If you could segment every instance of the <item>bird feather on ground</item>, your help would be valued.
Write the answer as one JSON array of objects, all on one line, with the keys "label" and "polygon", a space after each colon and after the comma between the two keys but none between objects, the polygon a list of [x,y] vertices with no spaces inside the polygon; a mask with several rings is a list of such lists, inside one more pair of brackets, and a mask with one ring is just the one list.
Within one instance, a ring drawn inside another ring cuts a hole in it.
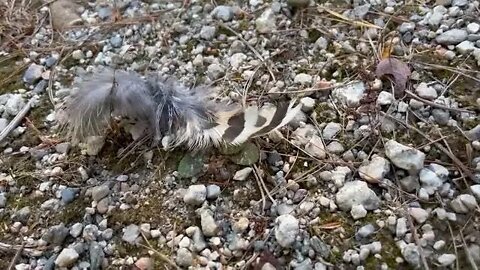
[{"label": "bird feather on ground", "polygon": [[116,70],[104,67],[83,75],[80,81],[74,84],[75,89],[62,105],[60,111],[63,116],[63,126],[67,131],[68,137],[75,142],[83,141],[91,136],[104,136],[107,129],[115,118],[123,119],[130,128],[133,139],[146,138],[154,144],[161,142],[165,148],[169,149],[183,145],[192,150],[204,149],[211,146],[232,145],[239,145],[251,138],[267,134],[289,123],[301,109],[301,104],[295,100],[281,103],[276,106],[266,105],[259,108],[255,106],[243,107],[237,104],[227,104],[215,100],[212,88],[203,86],[190,88],[183,85],[172,77],[165,77],[155,73],[149,73],[144,76],[132,71]]}]

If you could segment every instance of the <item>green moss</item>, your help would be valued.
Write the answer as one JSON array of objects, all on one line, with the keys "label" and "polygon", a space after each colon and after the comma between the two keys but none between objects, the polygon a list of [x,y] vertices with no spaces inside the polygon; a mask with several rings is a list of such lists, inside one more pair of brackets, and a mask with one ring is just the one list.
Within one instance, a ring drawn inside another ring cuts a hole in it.
[{"label": "green moss", "polygon": [[318,30],[313,28],[308,30],[308,41],[311,43],[315,43],[318,39],[319,38],[324,34]]},{"label": "green moss", "polygon": [[175,212],[171,212],[162,204],[164,200],[161,197],[160,193],[153,191],[152,193],[156,197],[151,197],[144,200],[138,208],[131,208],[123,211],[118,209],[111,212],[108,217],[109,222],[114,228],[119,229],[134,222],[135,224],[149,223],[153,226],[160,226],[164,225],[169,221],[173,224],[175,223],[178,229],[183,228],[185,224],[193,224],[194,222],[195,215],[189,215],[186,217]]},{"label": "green moss", "polygon": [[322,103],[318,103],[314,109],[317,115],[317,119],[316,119],[318,123],[324,123],[333,122],[337,120],[338,119],[338,115],[337,114],[334,110],[330,108],[327,102],[320,102]]},{"label": "green moss", "polygon": [[23,83],[21,74],[26,67],[21,65],[21,56],[7,56],[0,59],[0,95],[13,92],[18,89],[20,89],[25,87]]},{"label": "green moss", "polygon": [[239,22],[239,29],[240,31],[244,31],[248,30],[250,25],[250,21],[247,19],[245,19]]},{"label": "green moss", "polygon": [[62,222],[67,225],[78,222],[82,221],[85,214],[85,208],[90,206],[88,201],[80,198],[65,206],[58,211],[52,218],[49,223],[53,224],[57,224]]}]

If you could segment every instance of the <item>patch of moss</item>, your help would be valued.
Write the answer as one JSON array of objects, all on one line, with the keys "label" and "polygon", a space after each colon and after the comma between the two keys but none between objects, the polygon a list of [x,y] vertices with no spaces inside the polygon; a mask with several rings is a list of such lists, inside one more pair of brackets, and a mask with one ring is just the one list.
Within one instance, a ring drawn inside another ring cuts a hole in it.
[{"label": "patch of moss", "polygon": [[324,34],[318,30],[313,28],[308,30],[308,41],[311,43],[315,43],[318,39],[319,38]]},{"label": "patch of moss", "polygon": [[177,228],[183,228],[185,224],[193,224],[195,215],[181,216],[176,213],[171,212],[162,204],[163,200],[160,198],[158,193],[152,192],[157,197],[150,197],[137,208],[136,209],[132,208],[125,210],[115,210],[110,213],[108,219],[109,221],[115,229],[119,229],[134,222],[137,224],[145,223],[149,223],[153,226],[160,226],[164,225],[169,221],[176,224]]},{"label": "patch of moss", "polygon": [[53,224],[57,224],[62,222],[67,225],[78,222],[82,222],[85,212],[85,208],[89,206],[90,206],[88,201],[82,199],[78,199],[65,206],[52,217],[49,223]]},{"label": "patch of moss", "polygon": [[0,59],[0,83],[3,83],[0,86],[0,95],[8,93],[12,93],[14,91],[18,89],[25,88],[22,79],[22,72],[25,68],[20,65],[21,61],[21,56],[7,56],[7,57]]},{"label": "patch of moss", "polygon": [[250,25],[250,21],[247,19],[243,19],[245,20],[241,20],[239,23],[239,29],[240,31],[244,31],[248,30]]},{"label": "patch of moss", "polygon": [[336,112],[332,109],[329,106],[326,102],[322,102],[317,104],[314,109],[317,115],[317,122],[320,123],[324,123],[333,122],[337,120],[338,116]]}]

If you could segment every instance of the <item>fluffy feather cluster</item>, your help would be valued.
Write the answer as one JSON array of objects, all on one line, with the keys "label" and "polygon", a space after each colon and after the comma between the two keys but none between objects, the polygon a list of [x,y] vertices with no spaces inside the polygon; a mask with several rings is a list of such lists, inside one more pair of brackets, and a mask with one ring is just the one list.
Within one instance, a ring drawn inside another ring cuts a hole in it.
[{"label": "fluffy feather cluster", "polygon": [[90,136],[103,136],[114,118],[120,117],[129,126],[134,139],[151,140],[156,144],[160,141],[168,148],[184,145],[191,149],[201,149],[212,145],[217,146],[224,144],[241,144],[250,138],[266,134],[285,125],[292,120],[301,108],[301,103],[294,106],[296,102],[282,103],[277,106],[265,106],[261,108],[254,106],[243,108],[237,105],[229,105],[221,103],[212,98],[214,93],[207,87],[200,87],[188,88],[181,84],[173,78],[160,76],[156,74],[147,74],[144,78],[135,72],[106,68],[98,68],[95,72],[86,74],[74,86],[74,90],[61,107],[64,117],[63,121],[68,130],[68,135],[76,142],[84,140]]}]

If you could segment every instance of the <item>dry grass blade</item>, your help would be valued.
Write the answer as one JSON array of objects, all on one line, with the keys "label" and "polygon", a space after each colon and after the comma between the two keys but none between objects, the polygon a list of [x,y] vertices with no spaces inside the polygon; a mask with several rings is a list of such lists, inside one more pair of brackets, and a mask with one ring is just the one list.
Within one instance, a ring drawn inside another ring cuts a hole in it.
[{"label": "dry grass blade", "polygon": [[147,245],[139,244],[142,246],[148,249],[156,254],[160,259],[168,264],[175,269],[179,270],[182,268],[179,268],[176,264],[176,263],[171,260],[165,255],[154,248],[153,247],[150,243],[146,237],[143,233],[141,233],[144,240],[146,241]]},{"label": "dry grass blade", "polygon": [[337,21],[353,25],[353,26],[364,27],[379,29],[383,29],[383,28],[376,25],[368,22],[366,21],[359,21],[353,20],[342,15],[332,10],[325,8],[318,8],[319,12],[325,11],[337,18]]},{"label": "dry grass blade", "polygon": [[32,12],[34,8],[30,1],[22,1],[18,2],[14,0],[7,0],[7,1],[0,3],[0,14],[3,14],[0,18],[0,39],[8,41],[1,45],[0,50],[5,50],[8,46],[21,47],[19,44],[23,44],[22,40],[27,37],[28,37],[34,33],[37,22],[37,12]]}]

